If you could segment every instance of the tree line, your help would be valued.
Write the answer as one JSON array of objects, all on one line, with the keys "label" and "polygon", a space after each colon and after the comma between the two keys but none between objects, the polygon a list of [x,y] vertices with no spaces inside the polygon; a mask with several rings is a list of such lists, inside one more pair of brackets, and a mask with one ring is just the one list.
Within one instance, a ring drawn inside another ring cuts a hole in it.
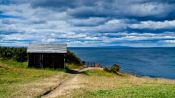
[{"label": "tree line", "polygon": [[0,47],[0,58],[7,59],[13,59],[19,62],[22,62],[27,61],[27,52],[26,54],[27,49],[25,48],[20,48],[6,47]]},{"label": "tree line", "polygon": [[[12,47],[0,47],[0,58],[7,59],[13,59],[19,62],[23,62],[27,61],[27,48]],[[67,54],[65,56],[65,62],[67,63],[71,63],[80,64],[81,62],[80,58],[78,57],[72,52],[68,50]]]}]

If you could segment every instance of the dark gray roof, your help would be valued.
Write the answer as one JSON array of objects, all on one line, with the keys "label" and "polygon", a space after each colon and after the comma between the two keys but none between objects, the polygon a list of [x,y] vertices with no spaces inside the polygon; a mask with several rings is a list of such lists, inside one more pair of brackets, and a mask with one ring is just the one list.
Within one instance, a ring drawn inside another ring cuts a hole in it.
[{"label": "dark gray roof", "polygon": [[67,45],[65,44],[29,44],[29,45],[27,49],[27,53],[67,53]]}]

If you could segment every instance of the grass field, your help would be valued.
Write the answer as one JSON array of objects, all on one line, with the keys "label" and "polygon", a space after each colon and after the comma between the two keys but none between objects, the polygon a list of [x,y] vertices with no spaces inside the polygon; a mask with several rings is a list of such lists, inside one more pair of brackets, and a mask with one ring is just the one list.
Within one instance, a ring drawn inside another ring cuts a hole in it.
[{"label": "grass field", "polygon": [[12,60],[0,60],[0,98],[7,98],[11,96],[16,92],[21,89],[20,86],[21,88],[20,84],[21,85],[32,82],[33,82],[47,77],[60,73],[58,72],[63,73],[63,71],[52,70],[48,70],[47,68],[47,70],[31,69],[27,68],[27,64],[26,62],[22,63],[17,62]]},{"label": "grass field", "polygon": [[[71,80],[66,82],[68,82],[67,87],[79,87],[76,89],[72,89],[68,97],[64,96],[60,98],[70,98],[70,96],[74,98],[175,98],[175,81],[173,80],[155,78],[141,77],[137,77],[132,75],[121,73],[117,75],[113,73],[106,72],[100,68],[91,68],[93,69],[85,70],[84,69],[83,74],[71,74],[71,75],[75,76],[74,79],[69,79]],[[34,98],[38,96],[58,84],[61,81],[70,74],[66,73],[65,72],[64,70],[41,69],[37,69],[27,68],[27,62],[22,63],[16,62],[12,60],[2,60],[1,58],[0,63],[0,98],[28,98],[26,97]],[[71,68],[80,69],[74,65],[70,65],[69,68]]]},{"label": "grass field", "polygon": [[121,88],[115,89],[99,90],[92,92],[87,92],[81,95],[78,96],[82,98],[175,98],[175,85],[148,85],[150,86],[146,85],[148,86],[137,86]]},{"label": "grass field", "polygon": [[[85,72],[89,75],[87,76],[83,75],[78,78],[81,78],[81,81],[85,81],[83,82],[86,83],[85,88],[78,90],[75,92],[73,93],[75,94],[74,98],[175,98],[175,82],[174,80],[160,79],[154,79],[146,77],[137,77],[127,74],[116,75],[106,72],[102,70],[92,70]],[[79,95],[78,93],[79,91]]]}]

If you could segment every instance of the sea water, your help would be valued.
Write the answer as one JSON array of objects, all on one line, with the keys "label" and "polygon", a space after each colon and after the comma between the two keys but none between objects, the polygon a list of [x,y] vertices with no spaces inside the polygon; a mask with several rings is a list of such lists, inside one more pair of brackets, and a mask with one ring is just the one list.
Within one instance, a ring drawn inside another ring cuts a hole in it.
[{"label": "sea water", "polygon": [[175,48],[105,48],[97,48],[91,47],[93,48],[87,47],[89,48],[67,48],[81,58],[81,60],[90,62],[94,62],[98,64],[102,64],[104,66],[110,66],[114,64],[119,64],[121,67],[121,72],[126,72],[132,74],[134,74],[140,76],[144,76],[155,77],[164,78],[175,79]]}]

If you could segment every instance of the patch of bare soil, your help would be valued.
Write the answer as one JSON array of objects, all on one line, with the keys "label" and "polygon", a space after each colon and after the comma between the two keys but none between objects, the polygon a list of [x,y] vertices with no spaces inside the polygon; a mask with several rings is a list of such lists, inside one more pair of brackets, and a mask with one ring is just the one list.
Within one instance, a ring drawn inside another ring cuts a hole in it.
[{"label": "patch of bare soil", "polygon": [[81,72],[89,70],[103,70],[103,68],[99,67],[89,67],[85,68],[79,71]]}]

